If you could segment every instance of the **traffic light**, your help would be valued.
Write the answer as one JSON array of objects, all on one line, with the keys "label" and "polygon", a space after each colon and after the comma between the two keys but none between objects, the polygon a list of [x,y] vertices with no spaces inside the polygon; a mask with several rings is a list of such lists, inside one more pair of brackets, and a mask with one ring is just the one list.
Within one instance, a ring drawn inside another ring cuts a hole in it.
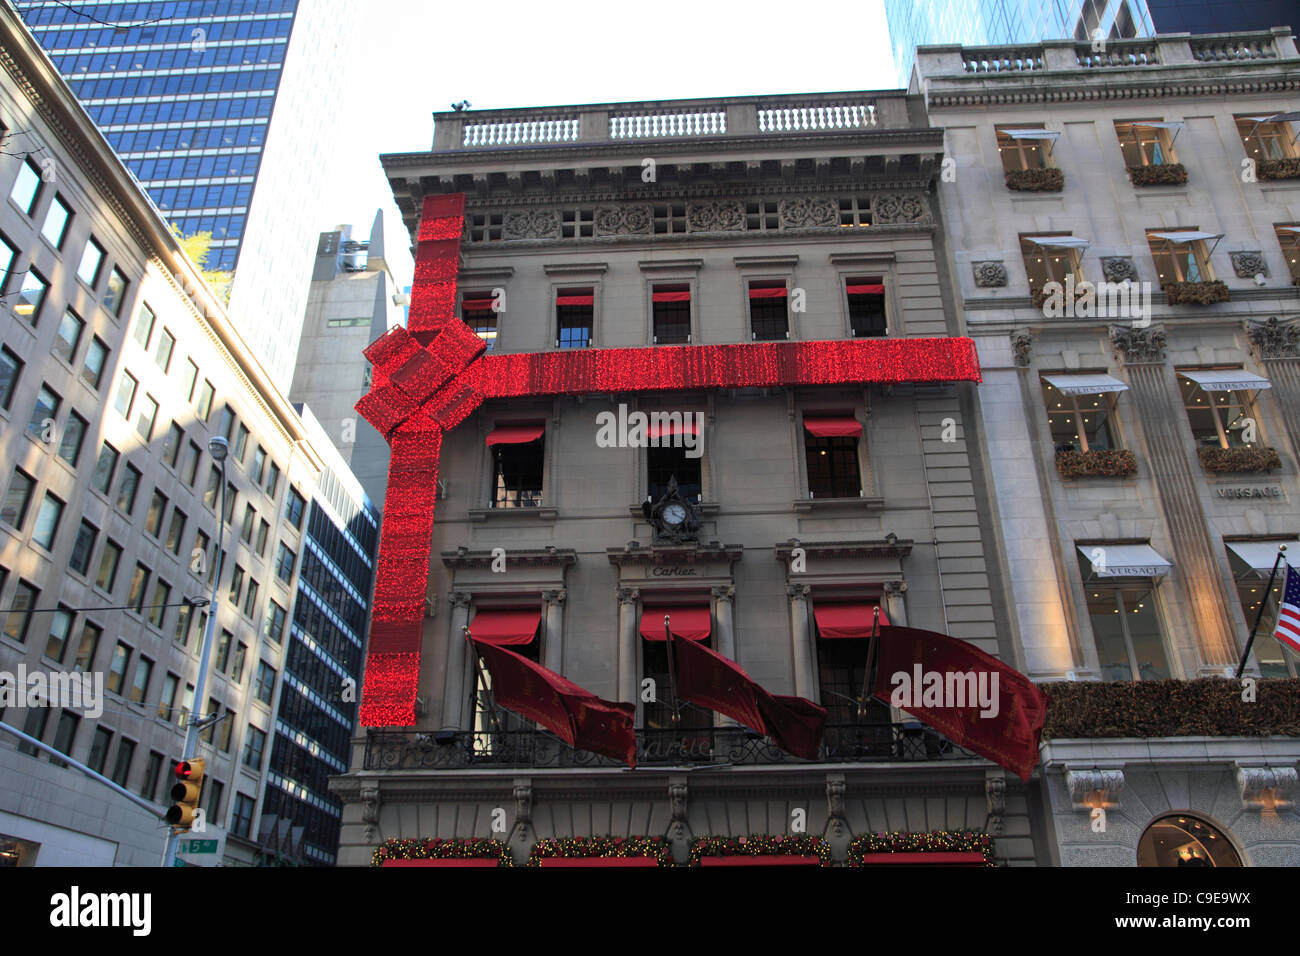
[{"label": "traffic light", "polygon": [[173,769],[176,780],[171,789],[170,794],[173,804],[167,811],[165,819],[168,824],[178,829],[189,830],[195,819],[203,781],[205,763],[204,759],[192,759],[188,761],[179,761]]}]

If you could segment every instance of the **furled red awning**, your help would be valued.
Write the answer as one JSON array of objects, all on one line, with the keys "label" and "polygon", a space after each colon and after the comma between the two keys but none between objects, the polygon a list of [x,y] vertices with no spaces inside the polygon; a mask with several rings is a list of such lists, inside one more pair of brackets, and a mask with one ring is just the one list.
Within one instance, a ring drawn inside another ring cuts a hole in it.
[{"label": "furled red awning", "polygon": [[494,858],[445,858],[441,859],[412,859],[386,860],[381,863],[381,867],[456,867],[495,868],[499,866],[498,860]]},{"label": "furled red awning", "polygon": [[652,857],[580,857],[576,858],[554,857],[543,857],[539,863],[540,867],[653,867],[659,866],[657,858]]},{"label": "furled red awning", "polygon": [[493,310],[494,299],[490,296],[467,297],[462,300],[462,311],[489,311]]},{"label": "furled red awning", "polygon": [[594,305],[594,294],[583,294],[581,295],[558,295],[555,303],[559,306],[571,306]]},{"label": "furled red awning", "polygon": [[498,646],[526,645],[532,642],[539,628],[541,613],[540,608],[525,609],[480,609],[470,623],[470,633],[475,640]]},{"label": "furled red awning", "polygon": [[[874,615],[877,604],[872,602],[831,604],[817,603],[814,607],[814,615],[821,638],[868,638],[872,636]],[[890,624],[883,606],[880,610],[879,623],[882,627]]]},{"label": "furled red awning", "polygon": [[652,300],[655,302],[690,302],[690,293],[687,289],[686,291],[657,291],[652,293]]},{"label": "furled red awning", "polygon": [[941,851],[929,852],[919,851],[917,852],[897,852],[867,853],[862,856],[862,866],[890,865],[919,866],[986,866],[986,861],[982,853],[975,851],[957,851],[953,852]]},{"label": "furled red awning", "polygon": [[544,432],[544,424],[540,423],[522,425],[505,425],[494,428],[486,438],[486,444],[490,446],[496,444],[518,444],[531,442],[542,436]]},{"label": "furled red awning", "polygon": [[824,417],[804,417],[804,426],[814,436],[823,438],[840,437],[859,437],[862,433],[862,426],[853,416],[826,416]]},{"label": "furled red awning", "polygon": [[670,616],[670,626],[674,638],[697,641],[707,638],[711,632],[710,610],[706,605],[693,607],[652,607],[644,609],[640,625],[640,633],[646,639],[652,641],[665,641],[664,620],[665,615]]},{"label": "furled red awning", "polygon": [[699,429],[698,422],[692,413],[685,413],[689,416],[687,421],[652,422],[648,429],[648,437],[653,438],[686,434],[693,435],[698,435]]},{"label": "furled red awning", "polygon": [[821,859],[815,855],[800,856],[796,855],[773,855],[761,855],[705,856],[700,859],[700,865],[707,867],[787,866],[821,866]]},{"label": "furled red awning", "polygon": [[787,296],[787,289],[783,287],[764,288],[760,287],[750,287],[749,292],[749,298],[753,299],[770,298],[782,298]]},{"label": "furled red awning", "polygon": [[847,292],[849,295],[870,294],[884,294],[884,284],[851,284],[847,286]]}]

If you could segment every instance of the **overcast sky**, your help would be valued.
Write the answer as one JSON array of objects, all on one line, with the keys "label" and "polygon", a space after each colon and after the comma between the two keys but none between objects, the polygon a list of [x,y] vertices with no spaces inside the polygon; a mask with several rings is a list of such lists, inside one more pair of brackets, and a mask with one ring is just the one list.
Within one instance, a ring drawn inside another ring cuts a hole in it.
[{"label": "overcast sky", "polygon": [[320,229],[350,222],[364,235],[380,203],[387,209],[389,255],[400,282],[409,283],[411,267],[406,238],[377,159],[379,153],[429,150],[433,133],[431,113],[466,99],[477,109],[719,96],[885,89],[896,86],[882,0],[851,3],[805,0],[799,4],[705,0],[678,3],[596,0],[491,0],[453,4],[427,0],[364,0],[359,4],[366,18],[353,21],[358,56],[334,74],[334,81],[346,83],[354,101],[347,177],[332,191],[338,202],[337,215]]}]

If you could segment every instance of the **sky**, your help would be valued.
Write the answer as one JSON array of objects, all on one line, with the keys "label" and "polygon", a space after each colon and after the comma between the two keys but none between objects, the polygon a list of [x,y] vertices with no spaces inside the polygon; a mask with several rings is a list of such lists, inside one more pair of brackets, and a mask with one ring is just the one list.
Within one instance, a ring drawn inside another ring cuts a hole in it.
[{"label": "sky", "polygon": [[353,102],[345,173],[331,194],[337,197],[337,215],[320,230],[351,222],[365,234],[379,205],[385,208],[390,265],[403,286],[410,278],[409,242],[378,162],[379,153],[429,150],[433,139],[432,111],[448,110],[454,102],[469,100],[471,110],[698,97],[891,89],[896,86],[882,0],[851,3],[805,0],[801,4],[699,0],[689,3],[575,0],[528,3],[512,0],[452,4],[431,0],[356,0],[362,13],[353,19],[355,54],[333,80],[345,83]]}]

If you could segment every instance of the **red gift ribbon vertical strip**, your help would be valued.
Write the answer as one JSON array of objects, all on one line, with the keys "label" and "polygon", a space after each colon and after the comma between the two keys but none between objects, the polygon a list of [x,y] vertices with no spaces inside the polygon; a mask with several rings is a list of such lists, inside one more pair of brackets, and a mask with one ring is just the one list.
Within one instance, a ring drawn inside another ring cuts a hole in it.
[{"label": "red gift ribbon vertical strip", "polygon": [[[426,197],[417,240],[416,272],[408,321],[411,336],[399,329],[381,338],[366,351],[375,366],[371,392],[358,403],[358,410],[391,441],[391,457],[380,541],[365,676],[359,719],[361,726],[409,726],[414,724],[441,441],[442,423],[418,412],[426,379],[441,380],[428,354],[412,336],[437,332],[455,317],[456,282],[459,269],[464,194]],[[467,348],[452,335],[439,354],[464,358]]]}]

